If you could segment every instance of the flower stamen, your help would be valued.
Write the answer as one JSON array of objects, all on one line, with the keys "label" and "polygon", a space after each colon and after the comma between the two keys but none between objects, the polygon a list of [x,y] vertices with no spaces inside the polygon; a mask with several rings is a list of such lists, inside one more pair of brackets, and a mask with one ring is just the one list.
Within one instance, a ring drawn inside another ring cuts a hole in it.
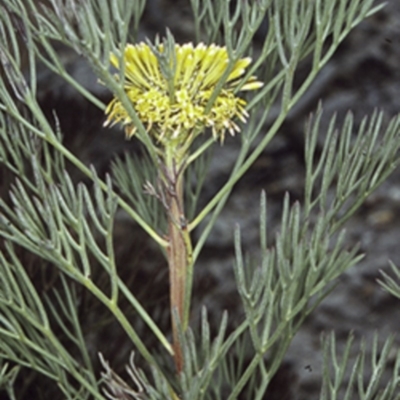
[{"label": "flower stamen", "polygon": [[[192,43],[181,45],[175,45],[173,80],[169,82],[162,72],[159,59],[150,46],[144,43],[134,45],[128,44],[124,50],[125,76],[124,86],[126,93],[139,117],[149,134],[154,136],[159,144],[166,146],[170,140],[182,140],[183,145],[188,140],[194,141],[193,131],[198,135],[206,128],[211,128],[213,136],[223,141],[226,130],[232,135],[241,130],[233,120],[237,118],[244,123],[248,115],[245,109],[247,102],[233,93],[241,82],[241,78],[252,59],[244,58],[236,62],[208,113],[206,113],[206,108],[215,88],[222,78],[229,64],[227,48],[214,45],[207,46],[201,43],[194,47]],[[126,134],[130,137],[136,133],[136,129],[128,113],[124,108],[120,100],[115,98],[109,104],[106,110],[107,118],[105,125],[120,123],[126,127]],[[251,76],[238,91],[253,90],[260,88],[263,84]],[[116,68],[120,68],[120,59],[113,53],[110,58],[111,62]],[[163,53],[164,45],[160,44],[156,51]],[[173,86],[173,98],[169,97],[171,82]]]}]

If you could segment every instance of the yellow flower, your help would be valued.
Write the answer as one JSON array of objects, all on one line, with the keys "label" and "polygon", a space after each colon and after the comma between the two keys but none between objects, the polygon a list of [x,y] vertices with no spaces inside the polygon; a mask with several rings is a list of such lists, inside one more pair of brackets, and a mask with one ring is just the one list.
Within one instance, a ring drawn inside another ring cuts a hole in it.
[{"label": "yellow flower", "polygon": [[[245,121],[247,116],[245,100],[236,96],[234,91],[241,80],[246,68],[251,62],[251,58],[244,58],[237,61],[209,111],[206,113],[206,108],[216,86],[221,79],[229,63],[227,48],[214,45],[207,46],[202,43],[194,47],[192,43],[181,45],[175,44],[175,53],[169,62],[173,76],[170,81],[162,71],[159,60],[150,47],[144,43],[134,45],[128,44],[124,50],[125,76],[124,88],[137,114],[149,133],[159,142],[165,144],[175,140],[179,143],[183,143],[206,128],[211,128],[214,137],[223,140],[226,130],[233,134],[240,129],[233,119]],[[126,132],[129,137],[135,134],[136,128],[120,100],[114,98],[109,104],[106,110],[107,118],[105,125],[121,123],[126,127]],[[263,85],[252,77],[240,88],[241,91],[258,89]],[[110,58],[111,62],[116,68],[120,67],[118,57],[113,53]],[[160,45],[158,51],[164,53],[164,46]],[[173,93],[171,93],[171,83],[173,88]]]}]

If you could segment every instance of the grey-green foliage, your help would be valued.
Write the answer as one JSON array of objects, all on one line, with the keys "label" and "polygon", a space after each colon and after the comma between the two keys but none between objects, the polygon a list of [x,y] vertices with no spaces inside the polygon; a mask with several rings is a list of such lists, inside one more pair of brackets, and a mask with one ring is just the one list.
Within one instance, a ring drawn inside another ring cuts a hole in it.
[{"label": "grey-green foliage", "polygon": [[382,271],[383,279],[380,283],[386,290],[394,296],[398,298],[400,298],[400,269],[397,267],[392,263],[390,263],[391,269],[395,276],[395,278],[394,278],[388,274]]},{"label": "grey-green foliage", "polygon": [[[0,162],[9,171],[6,197],[0,200],[0,235],[4,242],[0,255],[0,383],[11,399],[15,398],[13,384],[18,374],[31,370],[55,382],[66,399],[98,398],[168,399],[177,391],[182,399],[262,399],[273,376],[281,364],[292,339],[306,318],[334,287],[337,277],[361,258],[356,248],[347,249],[343,226],[372,191],[387,178],[399,161],[397,154],[400,144],[400,118],[396,117],[384,125],[382,113],[376,113],[362,121],[356,133],[351,113],[339,128],[334,118],[330,121],[321,153],[316,155],[322,110],[318,110],[306,127],[304,202],[292,205],[289,196],[285,196],[280,230],[271,242],[267,241],[266,195],[262,194],[260,208],[260,251],[258,260],[242,255],[239,227],[235,235],[236,260],[234,270],[245,317],[236,329],[228,330],[229,316],[225,314],[219,326],[210,326],[207,310],[202,310],[200,328],[193,326],[181,336],[186,366],[179,377],[174,377],[163,357],[152,351],[126,314],[127,304],[161,344],[161,351],[170,356],[172,349],[165,335],[135,296],[135,288],[128,287],[120,276],[114,252],[113,232],[117,210],[121,208],[160,245],[165,224],[162,204],[141,189],[147,184],[147,193],[156,182],[156,171],[152,165],[154,153],[143,159],[126,157],[115,162],[110,175],[103,182],[93,168],[88,168],[62,144],[62,129],[55,114],[53,124],[46,117],[37,100],[37,61],[64,79],[97,107],[104,109],[104,103],[69,75],[55,48],[58,43],[69,47],[85,58],[97,76],[125,105],[138,129],[138,137],[146,143],[146,134],[118,80],[109,71],[109,55],[135,39],[145,1],[83,0],[49,0],[44,12],[33,0],[2,0],[0,16],[0,53],[4,78],[0,79]],[[197,258],[235,183],[241,178],[279,130],[288,113],[307,89],[343,39],[355,25],[374,11],[371,0],[277,0],[237,1],[232,11],[229,1],[191,0],[196,39],[226,45],[233,61],[253,52],[255,60],[248,73],[265,82],[265,87],[249,101],[248,109],[252,116],[240,136],[242,146],[228,181],[202,210],[195,209],[206,176],[207,160],[199,157],[188,175],[187,200],[193,228],[209,215],[193,251]],[[364,373],[366,358],[364,344],[354,364],[349,366],[351,337],[339,362],[333,335],[323,343],[325,357],[321,399],[353,398],[390,400],[396,398],[399,382],[399,355],[395,362],[390,382],[381,382],[382,372],[389,359],[390,338],[380,351],[374,339],[369,378]],[[113,370],[113,360],[100,359],[104,373],[98,371],[79,309],[82,291],[91,294],[123,328],[145,371],[135,366],[132,356],[128,370],[130,381],[123,381]],[[51,269],[59,283],[44,290],[33,281],[24,260],[23,252],[36,255],[35,270]],[[266,17],[268,28],[264,42],[260,49],[252,49],[252,37]],[[308,74],[296,87],[293,83],[298,64],[306,57],[312,59]],[[386,274],[383,285],[396,296],[400,297],[400,286]],[[71,176],[72,165],[89,179],[77,184]],[[266,132],[265,124],[274,104],[279,107],[272,124]],[[21,38],[27,47],[26,58],[21,53]],[[211,141],[206,140],[198,146],[211,146]],[[101,281],[97,279],[98,268],[104,275]],[[398,279],[400,272],[393,266]]]},{"label": "grey-green foliage", "polygon": [[[381,349],[378,348],[378,336],[374,335],[371,354],[371,360],[365,360],[366,347],[366,343],[362,341],[358,356],[357,356],[353,364],[349,359],[354,336],[350,334],[342,355],[338,358],[336,347],[335,337],[332,333],[329,337],[325,338],[323,342],[324,350],[324,358],[323,385],[321,393],[321,400],[334,399],[340,399],[349,400],[357,398],[362,399],[397,400],[400,398],[399,389],[400,379],[399,375],[400,371],[400,355],[399,353],[391,360],[391,352],[393,341],[393,337],[389,337],[384,343]],[[391,379],[384,385],[382,385],[381,379],[385,369],[390,365],[392,365]],[[366,376],[363,371],[370,368],[370,373]],[[345,371],[349,372],[348,377]]]}]

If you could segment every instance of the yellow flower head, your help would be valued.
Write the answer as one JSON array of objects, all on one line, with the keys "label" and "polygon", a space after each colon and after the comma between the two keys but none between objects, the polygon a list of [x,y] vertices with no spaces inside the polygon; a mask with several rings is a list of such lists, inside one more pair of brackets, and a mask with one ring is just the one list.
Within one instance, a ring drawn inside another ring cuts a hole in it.
[{"label": "yellow flower head", "polygon": [[[168,79],[167,74],[163,73],[159,60],[148,44],[141,43],[136,45],[128,44],[124,50],[125,76],[124,88],[138,116],[148,131],[157,141],[164,143],[175,141],[181,142],[208,127],[212,129],[213,136],[223,140],[226,129],[232,134],[240,129],[233,119],[244,121],[248,115],[245,109],[246,101],[236,96],[234,92],[252,59],[244,58],[237,61],[209,111],[205,110],[215,88],[226,70],[229,61],[227,49],[220,46],[199,44],[195,48],[192,43],[181,45],[175,44],[175,53],[170,62],[171,70],[174,75]],[[118,99],[114,98],[109,104],[106,110],[107,118],[105,125],[119,123],[126,125],[126,132],[129,137],[135,134],[136,129],[128,113]],[[263,85],[252,77],[239,89],[243,91],[258,89]],[[115,68],[119,68],[119,58],[113,53],[110,59]],[[159,51],[163,53],[164,45],[159,45]],[[173,88],[173,93],[171,93],[171,83]]]}]

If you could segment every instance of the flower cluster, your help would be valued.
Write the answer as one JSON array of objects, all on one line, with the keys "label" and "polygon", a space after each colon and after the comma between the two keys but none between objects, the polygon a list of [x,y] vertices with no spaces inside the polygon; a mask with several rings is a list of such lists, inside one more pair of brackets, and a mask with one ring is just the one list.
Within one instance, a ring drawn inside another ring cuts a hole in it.
[{"label": "flower cluster", "polygon": [[[195,132],[200,132],[206,128],[211,128],[214,137],[223,139],[227,129],[232,135],[240,129],[233,119],[245,121],[247,116],[245,100],[236,96],[235,91],[251,59],[243,58],[236,62],[210,109],[208,104],[214,90],[226,71],[229,61],[227,48],[214,45],[207,46],[202,43],[194,47],[192,43],[181,45],[175,44],[175,55],[171,61],[173,76],[169,79],[162,72],[159,60],[148,44],[126,45],[122,60],[125,70],[124,88],[138,116],[148,131],[157,141],[162,143],[174,141],[183,142]],[[106,124],[122,123],[126,128],[126,132],[129,137],[135,134],[136,130],[128,113],[119,99],[114,98],[109,104],[106,110],[107,118]],[[263,85],[252,77],[240,87],[240,91],[257,89]],[[116,68],[120,68],[120,59],[113,53],[110,60]],[[160,45],[159,52],[163,52],[164,46]],[[171,94],[171,82],[173,90]]]}]

